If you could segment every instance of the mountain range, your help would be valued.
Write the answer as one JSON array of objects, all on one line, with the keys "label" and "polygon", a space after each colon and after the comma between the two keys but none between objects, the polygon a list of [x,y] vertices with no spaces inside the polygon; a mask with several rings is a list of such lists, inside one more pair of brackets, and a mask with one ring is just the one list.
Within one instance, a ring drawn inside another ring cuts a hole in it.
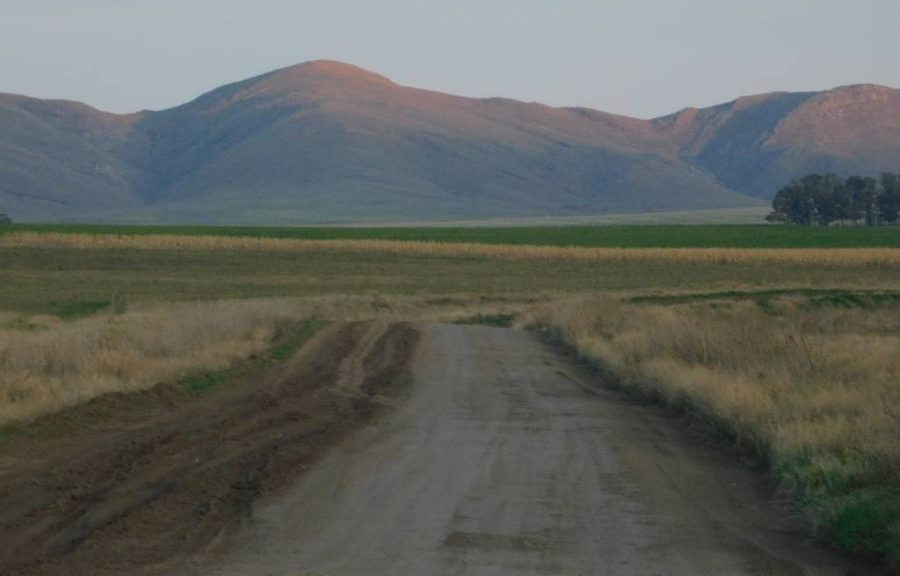
[{"label": "mountain range", "polygon": [[408,221],[590,215],[653,211],[719,209],[759,206],[790,180],[810,172],[865,173],[900,170],[900,90],[872,85],[853,85],[823,92],[775,93],[744,97],[712,108],[689,108],[662,118],[642,120],[584,108],[561,108],[500,98],[474,99],[397,85],[383,76],[343,63],[316,60],[221,87],[177,108],[124,115],[105,113],[79,103],[0,94],[0,210],[22,221],[95,221],[269,224]]}]

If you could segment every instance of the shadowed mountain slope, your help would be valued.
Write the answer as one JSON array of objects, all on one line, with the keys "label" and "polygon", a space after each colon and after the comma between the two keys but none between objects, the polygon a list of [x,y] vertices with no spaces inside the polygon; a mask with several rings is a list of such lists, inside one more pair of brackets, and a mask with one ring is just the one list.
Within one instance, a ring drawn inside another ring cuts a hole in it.
[{"label": "shadowed mountain slope", "polygon": [[119,116],[103,113],[81,104],[63,101],[45,101],[10,95],[0,95],[0,208],[6,209],[14,218],[31,219],[62,219],[76,209],[84,210],[127,209],[140,207],[143,203],[135,194],[135,183],[142,177],[137,165],[139,154],[135,154],[131,143],[136,116]]},{"label": "shadowed mountain slope", "polygon": [[706,110],[689,110],[648,122],[586,109],[557,108],[505,99],[471,99],[400,86],[381,76],[338,62],[318,61],[279,70],[214,90],[178,108],[120,116],[103,113],[80,104],[0,94],[0,206],[18,219],[247,223],[292,223],[582,215],[603,213],[743,207],[760,202],[750,197],[771,195],[774,187],[808,169],[874,171],[900,166],[900,98],[895,90],[873,87],[851,87],[820,94],[777,94],[747,98]]},{"label": "shadowed mountain slope", "polygon": [[710,173],[730,188],[759,197],[770,197],[789,180],[812,172],[863,173],[872,174],[900,169],[900,90],[871,85],[854,85],[819,93],[778,93],[740,98],[730,103],[703,110],[689,109],[674,115],[654,120],[652,124],[685,160]]}]

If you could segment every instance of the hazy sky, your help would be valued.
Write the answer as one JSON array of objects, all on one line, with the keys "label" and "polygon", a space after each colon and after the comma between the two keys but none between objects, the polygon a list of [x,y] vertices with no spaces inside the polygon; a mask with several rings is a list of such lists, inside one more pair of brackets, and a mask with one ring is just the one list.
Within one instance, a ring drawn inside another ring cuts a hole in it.
[{"label": "hazy sky", "polygon": [[217,86],[302,61],[324,58],[346,61],[389,76],[398,83],[470,96],[504,96],[556,105],[579,105],[643,117],[665,114],[684,107],[716,104],[741,95],[777,90],[811,90],[867,81],[900,87],[900,0],[318,0],[0,0],[0,92],[73,99],[115,112],[165,108],[185,102]]}]

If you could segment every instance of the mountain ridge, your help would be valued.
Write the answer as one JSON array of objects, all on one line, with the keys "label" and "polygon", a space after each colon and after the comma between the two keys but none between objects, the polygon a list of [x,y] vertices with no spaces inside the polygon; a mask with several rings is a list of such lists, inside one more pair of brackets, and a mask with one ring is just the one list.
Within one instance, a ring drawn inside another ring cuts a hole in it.
[{"label": "mountain ridge", "polygon": [[77,102],[0,94],[0,205],[15,218],[25,220],[128,221],[236,223],[292,223],[586,215],[663,210],[716,209],[756,205],[790,179],[809,171],[867,172],[900,168],[900,90],[860,83],[822,92],[779,92],[743,97],[710,108],[687,108],[663,117],[645,120],[580,107],[556,107],[504,98],[471,98],[398,85],[386,77],[349,64],[322,59],[287,67],[213,89],[182,105],[164,110],[114,115]]}]

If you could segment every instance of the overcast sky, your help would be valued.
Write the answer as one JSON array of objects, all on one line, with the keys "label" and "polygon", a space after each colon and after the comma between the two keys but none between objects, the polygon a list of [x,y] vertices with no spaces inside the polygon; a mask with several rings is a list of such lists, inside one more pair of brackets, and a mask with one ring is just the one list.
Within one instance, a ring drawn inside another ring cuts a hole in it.
[{"label": "overcast sky", "polygon": [[0,92],[79,100],[108,111],[127,112],[176,106],[220,85],[307,60],[324,58],[346,61],[386,75],[398,83],[469,96],[504,96],[556,105],[578,105],[642,117],[661,115],[689,106],[706,106],[748,94],[779,90],[815,90],[866,81],[900,87],[900,0],[284,0],[0,0]]}]

